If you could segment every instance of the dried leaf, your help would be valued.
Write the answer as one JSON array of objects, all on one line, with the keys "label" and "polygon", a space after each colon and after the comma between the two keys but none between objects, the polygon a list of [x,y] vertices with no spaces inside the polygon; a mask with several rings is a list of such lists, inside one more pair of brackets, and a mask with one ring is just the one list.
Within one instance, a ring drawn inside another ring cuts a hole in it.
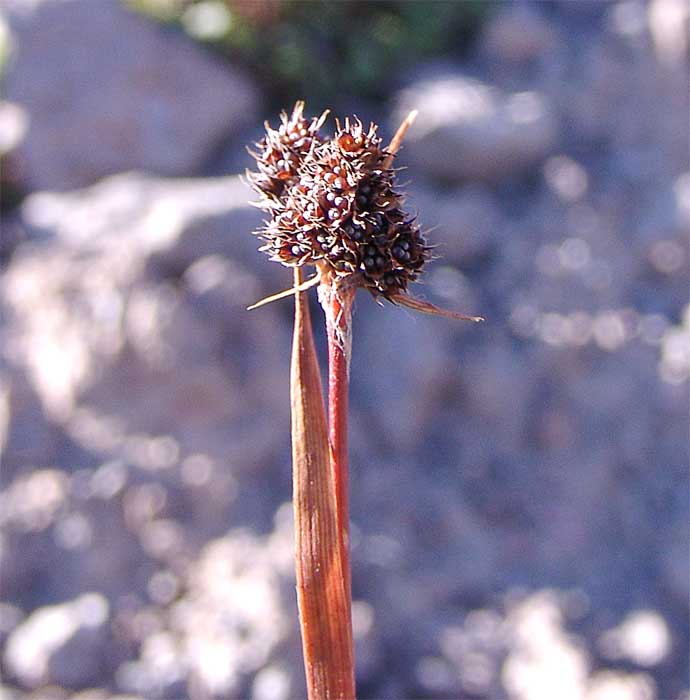
[{"label": "dried leaf", "polygon": [[419,312],[440,316],[456,320],[467,320],[475,322],[482,322],[486,319],[480,316],[470,316],[443,309],[431,303],[407,295],[399,294],[390,297],[391,302],[402,305]]},{"label": "dried leaf", "polygon": [[[293,464],[293,503],[295,514],[295,531],[297,590],[309,700],[352,700],[355,696],[350,611],[345,575],[343,570],[334,479],[330,464],[327,425],[319,367],[313,340],[309,309],[304,291],[295,295],[296,307],[291,372],[292,440]],[[299,289],[302,284],[300,270],[296,268],[294,286]]]},{"label": "dried leaf", "polygon": [[387,148],[388,156],[384,162],[384,168],[390,168],[393,162],[394,157],[398,151],[402,143],[402,141],[407,131],[415,120],[418,114],[418,110],[412,110],[403,121],[400,125]]},{"label": "dried leaf", "polygon": [[319,283],[321,275],[317,274],[298,286],[271,295],[262,299],[247,307],[247,310],[252,310],[273,302],[309,289]]}]

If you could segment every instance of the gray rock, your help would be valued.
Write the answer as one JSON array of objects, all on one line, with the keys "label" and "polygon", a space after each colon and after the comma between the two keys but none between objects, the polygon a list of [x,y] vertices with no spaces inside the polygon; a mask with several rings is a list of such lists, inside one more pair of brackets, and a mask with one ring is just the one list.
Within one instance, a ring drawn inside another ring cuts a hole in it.
[{"label": "gray rock", "polygon": [[558,121],[546,96],[536,91],[508,94],[489,84],[457,72],[420,80],[404,89],[397,97],[394,118],[396,125],[411,109],[419,109],[419,114],[405,139],[404,160],[434,177],[455,181],[470,179],[497,181],[508,176],[525,174],[550,153],[557,141],[559,128]]},{"label": "gray rock", "polygon": [[[162,174],[188,174],[198,169],[219,142],[256,120],[259,97],[257,89],[238,68],[220,63],[184,37],[137,16],[113,0],[69,0],[65,2],[48,2],[10,14],[10,23],[16,38],[16,50],[5,78],[5,95],[27,112],[31,124],[24,142],[17,148],[16,159],[29,189],[67,189],[87,185],[105,175],[137,167]],[[59,80],[46,66],[59,66]]]},{"label": "gray rock", "polygon": [[489,255],[498,242],[498,234],[503,223],[498,200],[490,188],[480,183],[471,183],[442,193],[419,177],[409,191],[410,207],[419,213],[419,222],[423,229],[428,231],[427,237],[431,245],[439,245],[438,255],[444,265],[452,264],[463,265],[474,263]]},{"label": "gray rock", "polygon": [[59,448],[58,429],[48,421],[38,395],[31,385],[24,372],[8,365],[0,377],[0,455],[2,459],[2,475],[0,482],[5,486],[22,465],[31,464],[36,468],[48,466],[53,463]]},{"label": "gray rock", "polygon": [[11,102],[4,101],[0,103],[0,156],[5,156],[9,153],[21,143],[25,136],[29,126],[28,117],[24,109],[17,105]]},{"label": "gray rock", "polygon": [[541,58],[557,44],[557,33],[553,25],[542,16],[538,5],[509,4],[504,6],[489,22],[481,36],[481,49],[488,56],[498,61],[510,63],[524,63],[537,58]]},{"label": "gray rock", "polygon": [[24,616],[22,611],[17,607],[7,603],[0,603],[0,644],[5,645],[9,635],[16,626],[20,623]]},{"label": "gray rock", "polygon": [[[267,664],[274,650],[289,634],[296,643],[296,620],[287,615],[288,601],[293,596],[291,522],[284,522],[270,535],[258,538],[244,530],[234,530],[225,537],[209,541],[187,572],[186,593],[171,606],[165,617],[165,628],[143,639],[138,660],[125,663],[117,671],[118,685],[124,690],[138,692],[146,696],[177,698],[184,692],[184,680],[189,674],[204,695],[210,697],[247,697],[242,692],[244,681]],[[288,697],[300,697],[303,684],[298,659],[292,659],[283,682],[294,691]]]},{"label": "gray rock", "polygon": [[73,688],[85,688],[97,682],[105,665],[105,649],[107,645],[107,624],[109,609],[106,599],[98,594],[85,594],[68,603],[40,608],[34,612],[11,633],[6,646],[3,659],[10,673],[18,677],[24,686],[31,688],[43,685],[57,684]]},{"label": "gray rock", "polygon": [[[22,207],[23,222],[39,242],[18,249],[2,284],[17,363],[25,369],[51,420],[68,420],[77,400],[98,383],[94,401],[106,401],[113,408],[121,400],[135,411],[119,361],[129,352],[142,359],[140,387],[150,380],[163,392],[141,393],[141,428],[170,422],[172,404],[182,411],[219,411],[214,420],[220,430],[221,416],[239,410],[236,393],[207,353],[221,352],[226,333],[249,339],[253,332],[267,333],[279,306],[258,314],[246,313],[246,306],[264,295],[290,285],[290,274],[279,266],[267,265],[251,232],[257,225],[261,214],[247,203],[252,194],[238,178],[168,181],[131,173],[104,180],[88,190],[69,193],[38,193],[27,197]],[[187,373],[175,373],[176,381],[161,386],[159,373],[171,365],[168,353],[173,346],[191,363]],[[253,378],[255,388],[266,387],[266,398],[273,402],[268,389],[275,376],[268,361],[266,371],[255,365],[252,373],[235,377],[240,384]],[[46,352],[70,371],[56,373],[46,368]],[[260,280],[252,271],[257,267],[268,273]],[[182,397],[195,396],[193,406]],[[183,278],[182,287],[170,283]],[[82,311],[73,314],[76,303]]]}]

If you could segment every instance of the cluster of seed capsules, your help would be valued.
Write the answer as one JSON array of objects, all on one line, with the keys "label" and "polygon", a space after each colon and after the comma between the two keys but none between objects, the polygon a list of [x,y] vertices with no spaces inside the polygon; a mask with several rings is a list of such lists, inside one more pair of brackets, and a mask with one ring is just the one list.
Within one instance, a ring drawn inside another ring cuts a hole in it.
[{"label": "cluster of seed capsules", "polygon": [[257,161],[258,171],[246,174],[252,185],[262,196],[262,205],[272,216],[257,233],[266,243],[261,249],[269,254],[271,258],[289,266],[324,265],[340,278],[350,278],[356,285],[367,288],[372,294],[393,300],[406,291],[408,283],[416,279],[431,252],[413,218],[403,213],[403,197],[393,189],[395,172],[387,163],[388,155],[373,123],[366,131],[359,119],[346,119],[342,128],[339,123],[332,138],[324,139],[318,134],[327,114],[310,120],[303,116],[304,103],[298,102],[290,116],[283,112],[278,130],[266,125],[266,135],[251,152]]}]

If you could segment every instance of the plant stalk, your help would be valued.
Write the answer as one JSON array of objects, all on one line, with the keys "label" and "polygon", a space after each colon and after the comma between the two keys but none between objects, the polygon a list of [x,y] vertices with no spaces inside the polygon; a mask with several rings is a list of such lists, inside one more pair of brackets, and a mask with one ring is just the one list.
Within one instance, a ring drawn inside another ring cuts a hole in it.
[{"label": "plant stalk", "polygon": [[[295,513],[296,577],[305,667],[309,700],[355,700],[354,659],[351,608],[351,578],[349,526],[348,425],[349,371],[351,353],[352,309],[356,286],[345,284],[323,265],[309,283],[303,283],[300,268],[295,268],[294,288],[268,298],[255,306],[294,293],[296,306],[291,371],[292,438],[293,464],[293,502]],[[320,301],[326,317],[328,356],[328,415],[326,420],[318,362],[314,346],[309,309],[304,291],[318,280]],[[390,144],[383,168],[389,168],[407,130],[417,114],[412,111],[402,123]]]},{"label": "plant stalk", "polygon": [[[349,573],[343,566],[347,559],[342,550],[344,540],[340,533],[339,503],[332,461],[319,367],[314,345],[308,304],[304,291],[295,295],[296,305],[291,371],[292,440],[293,464],[293,501],[295,520],[296,583],[308,696],[309,700],[355,700]],[[300,270],[295,269],[295,287],[302,285]]]},{"label": "plant stalk", "polygon": [[321,299],[326,312],[326,320],[328,355],[328,421],[331,465],[334,479],[337,508],[338,529],[340,540],[340,550],[348,600],[351,600],[351,576],[349,530],[349,488],[348,433],[349,374],[351,350],[351,331],[352,307],[355,291],[355,287],[343,288],[333,284],[321,292]]}]

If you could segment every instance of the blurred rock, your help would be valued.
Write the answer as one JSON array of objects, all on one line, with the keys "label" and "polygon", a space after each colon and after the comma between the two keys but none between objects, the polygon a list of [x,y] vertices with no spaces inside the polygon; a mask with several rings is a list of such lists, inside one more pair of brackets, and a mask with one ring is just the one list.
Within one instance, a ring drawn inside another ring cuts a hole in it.
[{"label": "blurred rock", "polygon": [[555,27],[542,16],[540,5],[529,5],[515,4],[504,6],[489,22],[482,33],[481,48],[489,57],[499,62],[525,63],[538,58],[542,60],[553,47],[557,40]]},{"label": "blurred rock", "polygon": [[[14,597],[40,579],[47,599],[62,599],[85,585],[116,595],[120,590],[118,572],[144,566],[147,556],[177,557],[187,544],[178,534],[177,521],[156,523],[162,505],[149,514],[148,502],[161,502],[178,518],[194,520],[195,542],[226,529],[231,518],[249,523],[270,515],[275,492],[253,486],[254,498],[238,499],[238,473],[260,482],[288,442],[287,432],[273,430],[276,422],[287,424],[287,367],[290,330],[278,304],[251,315],[245,307],[265,294],[290,284],[288,271],[266,264],[251,233],[261,214],[247,203],[250,192],[236,177],[194,181],[169,181],[131,173],[110,178],[89,189],[70,193],[39,193],[27,197],[20,214],[33,239],[15,252],[1,284],[6,320],[2,353],[6,359],[2,451],[3,503],[23,503],[23,509],[4,508],[3,592]],[[37,491],[24,477],[38,467],[57,463],[76,473],[68,507],[45,515],[19,494]],[[146,495],[152,471],[168,481],[161,494]],[[95,497],[87,473],[100,464],[97,491],[107,495]],[[64,568],[60,578],[49,574],[58,560]],[[266,267],[267,276],[260,280],[253,270]],[[146,553],[131,544],[141,537]],[[276,349],[275,339],[282,336],[282,351]]]},{"label": "blurred rock", "polygon": [[[224,537],[208,542],[189,571],[184,594],[170,606],[162,628],[147,636],[142,645],[139,659],[123,664],[116,672],[121,689],[140,693],[146,696],[178,697],[187,675],[191,674],[197,687],[210,697],[242,697],[248,679],[268,662],[277,646],[296,633],[295,619],[286,617],[286,608],[294,607],[285,599],[293,594],[291,521],[285,520],[269,536],[258,538],[243,530],[235,530]],[[293,659],[288,673],[284,673],[280,681],[287,691],[283,697],[297,697],[304,693],[298,659]]]},{"label": "blurred rock", "polygon": [[[237,276],[231,272],[227,283],[245,281],[234,289],[225,309],[216,308],[232,323],[236,313],[249,320],[243,309],[265,290],[272,290],[270,276],[265,287],[246,271],[248,262],[260,258],[256,240],[249,233],[257,225],[259,213],[247,204],[248,189],[236,178],[201,181],[165,181],[130,173],[106,180],[91,189],[75,193],[41,193],[28,197],[22,207],[23,219],[34,237],[49,237],[48,242],[22,247],[16,254],[2,286],[12,324],[10,353],[17,362],[20,358],[51,417],[68,415],[77,396],[93,383],[102,362],[113,363],[127,347],[149,351],[150,360],[166,351],[154,337],[156,314],[171,314],[178,306],[172,289],[162,286],[145,300],[137,286],[150,274],[153,285],[181,275],[196,259],[218,254],[240,266]],[[223,284],[223,278],[205,276],[203,290]],[[280,271],[266,265],[277,278],[274,285],[282,285]],[[82,310],[78,316],[70,312],[76,302]],[[197,323],[190,317],[186,323]]]},{"label": "blurred rock", "polygon": [[36,610],[12,632],[6,646],[3,659],[10,673],[18,677],[23,685],[32,688],[37,686],[55,684],[73,688],[89,687],[98,681],[106,665],[106,648],[108,609],[108,602],[99,594],[82,595],[73,601]]},{"label": "blurred rock", "polygon": [[26,112],[18,105],[11,102],[3,101],[0,104],[0,158],[9,153],[21,143],[25,136],[29,126],[29,121]]},{"label": "blurred rock", "polygon": [[409,189],[409,199],[411,208],[419,213],[419,220],[423,230],[429,230],[428,237],[432,244],[438,244],[442,247],[438,252],[443,264],[457,265],[462,268],[480,263],[490,256],[495,247],[500,244],[499,233],[503,225],[502,214],[498,200],[490,188],[480,183],[471,183],[442,192],[421,178],[417,178]]},{"label": "blurred rock", "polygon": [[0,603],[0,644],[4,649],[9,635],[19,624],[24,616],[20,609],[7,603]]},{"label": "blurred rock", "polygon": [[[9,17],[17,47],[4,80],[5,96],[25,110],[29,120],[29,132],[16,151],[17,166],[28,190],[47,189],[62,190],[91,184],[102,176],[137,167],[166,175],[194,173],[209,156],[218,142],[257,120],[259,91],[238,68],[221,63],[182,36],[153,24],[113,1],[71,0],[16,7]],[[46,66],[60,66],[60,80],[53,80]]]},{"label": "blurred rock", "polygon": [[687,3],[682,0],[653,0],[648,7],[648,17],[649,27],[659,60],[671,67],[679,67],[687,62],[688,52],[688,30],[690,23],[690,9]]},{"label": "blurred rock", "polygon": [[397,97],[393,122],[398,123],[411,109],[419,109],[419,115],[405,138],[405,158],[416,168],[434,177],[454,181],[470,179],[498,181],[506,177],[525,174],[550,153],[558,137],[558,120],[546,96],[536,91],[508,94],[489,84],[456,72],[420,80],[404,89]]},{"label": "blurred rock", "polygon": [[38,395],[28,381],[24,372],[7,367],[3,373],[0,383],[0,453],[3,465],[1,480],[5,486],[9,482],[20,465],[31,464],[36,468],[45,467],[54,462],[55,455],[59,450],[59,430],[48,421]]}]

